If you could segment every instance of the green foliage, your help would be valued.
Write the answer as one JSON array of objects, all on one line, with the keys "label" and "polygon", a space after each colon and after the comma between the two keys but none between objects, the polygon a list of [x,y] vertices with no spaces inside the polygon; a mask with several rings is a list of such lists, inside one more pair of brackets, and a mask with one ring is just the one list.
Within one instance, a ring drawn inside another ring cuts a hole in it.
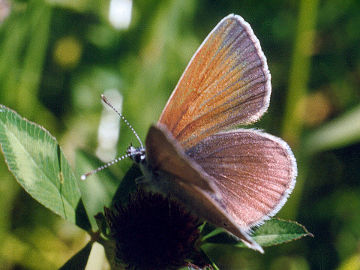
[{"label": "green foliage", "polygon": [[[50,174],[43,174],[38,155],[47,148],[35,149],[33,157],[30,150],[9,144],[8,150],[16,150],[29,176],[40,173],[35,180],[44,179],[33,197],[45,205],[49,203],[61,215],[65,215],[81,227],[89,230],[98,228],[92,215],[101,210],[101,203],[110,207],[113,196],[121,200],[133,186],[131,180],[138,172],[134,171],[118,186],[130,166],[126,161],[80,184],[72,201],[59,187],[59,172],[64,172],[67,162],[57,150],[63,150],[72,165],[76,163],[76,176],[98,166],[99,162],[83,153],[74,154],[75,149],[87,149],[87,153],[94,153],[97,142],[98,123],[101,119],[100,94],[109,89],[115,89],[122,95],[124,103],[122,110],[143,139],[150,124],[155,122],[188,61],[205,36],[220,19],[230,13],[240,14],[251,24],[267,57],[272,77],[273,91],[269,110],[258,126],[289,141],[298,161],[299,174],[294,191],[279,216],[288,219],[294,219],[305,225],[316,236],[273,248],[267,248],[264,256],[228,245],[209,253],[220,269],[235,269],[240,265],[244,269],[356,269],[359,255],[360,223],[358,212],[360,201],[359,117],[358,113],[360,52],[359,48],[360,2],[355,0],[256,1],[163,0],[134,1],[130,27],[115,29],[108,19],[109,1],[72,1],[12,0],[8,6],[9,14],[6,18],[0,6],[0,103],[12,108],[27,118],[45,127],[57,138],[61,146],[51,139],[48,143],[55,152],[47,154],[55,168]],[[0,248],[0,264],[5,269],[52,269],[60,266],[84,246],[82,230],[74,232],[55,215],[50,215],[20,189],[7,169],[2,155],[0,155],[0,234],[3,244]],[[121,155],[134,137],[126,128],[120,127],[120,140],[112,145]],[[1,141],[15,139],[5,127],[2,112],[1,121]],[[16,177],[23,186],[30,184],[28,180]],[[56,194],[51,203],[43,194]],[[81,182],[71,176],[66,181]],[[59,205],[66,198],[70,204]],[[17,115],[6,108],[6,114]],[[16,124],[8,122],[12,128],[17,128]],[[43,147],[43,141],[38,140],[39,147]],[[46,138],[48,133],[40,129]]]},{"label": "green foliage", "polygon": [[[81,197],[84,204],[89,217],[92,229],[95,230],[97,229],[95,218],[94,218],[96,214],[103,211],[104,206],[110,206],[111,202],[116,190],[118,184],[118,180],[113,176],[112,176],[108,170],[100,174],[94,175],[91,179],[91,181],[79,181],[79,178],[77,181],[81,191]],[[90,171],[94,168],[98,167],[101,163],[83,152],[77,152],[77,159],[76,163],[78,172],[85,172]]]},{"label": "green foliage", "polygon": [[0,107],[0,143],[9,169],[14,175],[19,184],[35,199],[54,212],[69,221],[75,223],[77,219],[77,209],[80,203],[80,192],[74,175],[56,140],[43,128],[22,118],[15,112],[2,105]]},{"label": "green foliage", "polygon": [[60,268],[58,269],[63,270],[68,270],[85,269],[86,266],[88,261],[88,257],[89,257],[92,246],[92,243],[88,243],[88,244],[70,259]]},{"label": "green foliage", "polygon": [[[306,236],[314,236],[307,231],[305,227],[293,221],[289,221],[273,218],[255,230],[252,236],[255,241],[263,247],[267,247],[281,244],[296,240]],[[215,243],[219,244],[223,243],[230,244],[234,245],[238,247],[246,247],[243,243],[237,241],[224,232],[223,230],[218,228],[214,230],[208,234],[204,236],[203,240],[205,244],[211,243]]]},{"label": "green foliage", "polygon": [[322,151],[327,150],[336,149],[350,145],[359,141],[360,139],[360,106],[358,106],[346,113],[345,113],[336,119],[330,121],[325,125],[308,135],[308,137],[304,139],[304,151],[305,151],[311,154]]},{"label": "green foliage", "polygon": [[[110,204],[113,198],[124,202],[128,195],[134,188],[135,179],[139,176],[139,172],[134,166],[129,170],[116,193],[114,177],[110,175],[106,177],[81,184],[82,196],[80,192],[75,177],[56,140],[43,128],[21,117],[13,111],[1,105],[0,110],[0,143],[9,169],[23,188],[38,201],[55,213],[87,230],[91,229],[87,222],[93,219],[92,226],[96,230],[95,221],[106,237],[107,229],[102,215],[96,213],[101,212],[103,207]],[[277,220],[271,220],[256,230],[253,237],[261,246],[271,246],[298,239],[304,236],[311,235],[304,227],[294,222]],[[86,267],[92,244],[90,242],[59,269],[77,269]],[[90,158],[83,153],[79,153],[77,164],[81,170],[91,167]],[[203,238],[203,243],[217,243],[214,239],[216,230]],[[85,203],[85,209],[81,208],[83,214],[88,212],[89,216],[79,215],[79,205],[82,205],[82,199]],[[247,247],[240,242],[233,239],[229,243],[240,247]],[[99,240],[100,242],[105,243],[107,239]]]}]

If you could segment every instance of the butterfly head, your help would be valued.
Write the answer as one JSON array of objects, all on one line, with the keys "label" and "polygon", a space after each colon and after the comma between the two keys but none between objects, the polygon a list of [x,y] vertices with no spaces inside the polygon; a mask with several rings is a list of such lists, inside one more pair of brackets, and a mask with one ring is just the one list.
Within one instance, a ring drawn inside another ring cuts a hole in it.
[{"label": "butterfly head", "polygon": [[145,160],[145,148],[143,147],[135,147],[131,145],[132,146],[129,146],[127,150],[127,154],[134,162],[138,164],[144,162]]}]

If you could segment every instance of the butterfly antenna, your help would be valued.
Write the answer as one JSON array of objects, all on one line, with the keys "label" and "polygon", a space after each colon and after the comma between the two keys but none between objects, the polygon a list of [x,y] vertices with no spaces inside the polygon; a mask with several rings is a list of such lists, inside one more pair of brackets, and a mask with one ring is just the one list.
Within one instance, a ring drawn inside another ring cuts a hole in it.
[{"label": "butterfly antenna", "polygon": [[95,174],[100,171],[120,161],[131,156],[131,154],[126,154],[111,161],[87,173],[82,175],[81,178],[81,180],[86,180],[87,177],[91,175]]},{"label": "butterfly antenna", "polygon": [[108,101],[106,97],[102,94],[101,97],[104,102],[113,110],[114,110],[125,123],[131,130],[137,139],[140,144],[141,148],[144,148],[142,142],[139,137],[135,130],[123,115]]},{"label": "butterfly antenna", "polygon": [[[81,180],[84,180],[91,175],[95,174],[100,171],[126,158],[131,157],[131,155],[133,154],[129,153],[128,154],[121,156],[89,172],[84,174],[81,176]],[[142,149],[144,148],[142,143],[138,135],[134,129],[124,116],[108,101],[106,97],[105,97],[102,93],[101,98],[113,111],[115,111],[126,124],[131,130],[139,142]]]}]

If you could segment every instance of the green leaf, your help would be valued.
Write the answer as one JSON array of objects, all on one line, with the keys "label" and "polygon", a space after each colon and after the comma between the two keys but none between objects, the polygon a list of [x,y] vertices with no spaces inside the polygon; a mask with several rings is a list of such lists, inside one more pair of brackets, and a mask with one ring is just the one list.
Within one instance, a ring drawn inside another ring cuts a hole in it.
[{"label": "green leaf", "polygon": [[13,174],[18,182],[32,197],[51,210],[62,217],[86,229],[87,224],[85,220],[86,216],[81,205],[81,198],[80,191],[76,183],[76,179],[60,147],[55,138],[51,136],[49,132],[40,126],[25,119],[20,117],[17,113],[0,104],[0,143],[9,169]]},{"label": "green leaf", "polygon": [[219,270],[218,266],[215,263],[208,255],[204,249],[201,249],[201,253],[204,259],[206,259],[206,260],[212,268],[208,267],[203,268],[206,270],[206,269],[210,269]]},{"label": "green leaf", "polygon": [[[275,218],[268,221],[263,225],[254,231],[252,237],[257,243],[263,247],[266,247],[285,243],[299,239],[306,236],[313,236],[304,226],[294,221],[288,221]],[[246,247],[242,242],[238,241],[233,237],[228,234],[221,229],[216,229],[216,230],[203,238],[204,243],[230,244],[239,247]]]},{"label": "green leaf", "polygon": [[219,268],[217,267],[212,266],[214,265],[208,266],[206,266],[202,268],[197,267],[199,266],[188,264],[190,265],[188,265],[184,267],[180,268],[180,270],[219,270]]},{"label": "green leaf", "polygon": [[83,229],[87,231],[90,231],[92,228],[90,222],[89,217],[87,213],[84,205],[82,199],[80,199],[76,209],[76,225]]},{"label": "green leaf", "polygon": [[86,246],[77,253],[62,266],[59,270],[70,270],[85,269],[85,268],[87,264],[88,260],[92,247],[93,242],[89,242]]},{"label": "green leaf", "polygon": [[[306,236],[313,236],[304,226],[294,221],[290,221],[275,218],[268,221],[262,226],[257,229],[252,236],[257,243],[264,247],[272,246],[281,244],[296,240]],[[241,244],[236,244],[240,246],[245,245]]]},{"label": "green leaf", "polygon": [[105,215],[101,212],[94,216],[95,219],[100,232],[108,238],[110,234],[110,229],[106,220]]},{"label": "green leaf", "polygon": [[312,154],[321,151],[335,149],[347,146],[356,143],[360,141],[360,106],[358,106],[352,110],[329,122],[315,131],[309,134],[304,140],[304,144],[303,148],[304,152]]},{"label": "green leaf", "polygon": [[[96,223],[94,216],[99,212],[103,212],[104,206],[110,207],[114,195],[120,182],[120,180],[113,175],[110,170],[105,170],[97,174],[92,175],[84,181],[79,181],[79,185],[81,192],[85,208],[89,216],[90,222],[93,229],[94,230],[98,229]],[[79,151],[76,156],[76,165],[77,171],[79,175],[98,167],[104,163],[95,158],[85,153],[86,152]]]},{"label": "green leaf", "polygon": [[127,204],[129,199],[129,194],[136,191],[137,188],[136,183],[136,179],[141,178],[142,174],[138,166],[134,164],[133,164],[131,168],[128,170],[126,174],[122,180],[120,185],[117,190],[115,194],[112,202],[112,206],[119,202],[123,205]]},{"label": "green leaf", "polygon": [[[121,262],[117,256],[116,251],[116,242],[113,240],[100,240],[102,241],[98,241],[104,248],[106,257],[111,267],[111,269],[119,269]],[[125,267],[122,268],[125,269]],[[120,269],[122,269],[121,267]]]}]

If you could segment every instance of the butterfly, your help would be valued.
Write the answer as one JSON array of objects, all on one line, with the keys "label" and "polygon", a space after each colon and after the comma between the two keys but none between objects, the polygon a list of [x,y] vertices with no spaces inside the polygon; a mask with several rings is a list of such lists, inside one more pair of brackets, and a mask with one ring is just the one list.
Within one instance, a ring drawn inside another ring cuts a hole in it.
[{"label": "butterfly", "polygon": [[175,196],[186,206],[200,217],[217,226],[222,227],[245,243],[248,247],[263,252],[262,247],[255,242],[249,234],[252,228],[261,224],[279,211],[294,187],[297,173],[296,161],[290,147],[281,139],[258,130],[244,129],[228,130],[237,125],[245,125],[257,121],[265,112],[269,105],[271,90],[271,78],[266,59],[261,49],[259,42],[250,26],[241,16],[230,14],[219,22],[203,42],[190,61],[167,103],[157,124],[150,127],[145,142],[145,148],[130,147],[127,152],[139,166],[151,185],[161,192]]},{"label": "butterfly", "polygon": [[271,90],[271,78],[267,63],[259,42],[249,24],[239,15],[230,14],[219,22],[203,42],[190,61],[167,103],[157,124],[151,126],[146,137],[145,146],[128,148],[127,154],[140,168],[145,178],[144,184],[159,192],[173,196],[201,218],[219,227],[223,228],[242,241],[249,247],[263,253],[263,248],[250,237],[251,229],[259,225],[277,213],[285,203],[295,184],[297,173],[296,161],[290,147],[281,139],[258,130],[250,129],[229,130],[238,125],[246,125],[257,121],[266,111],[269,105]]}]

